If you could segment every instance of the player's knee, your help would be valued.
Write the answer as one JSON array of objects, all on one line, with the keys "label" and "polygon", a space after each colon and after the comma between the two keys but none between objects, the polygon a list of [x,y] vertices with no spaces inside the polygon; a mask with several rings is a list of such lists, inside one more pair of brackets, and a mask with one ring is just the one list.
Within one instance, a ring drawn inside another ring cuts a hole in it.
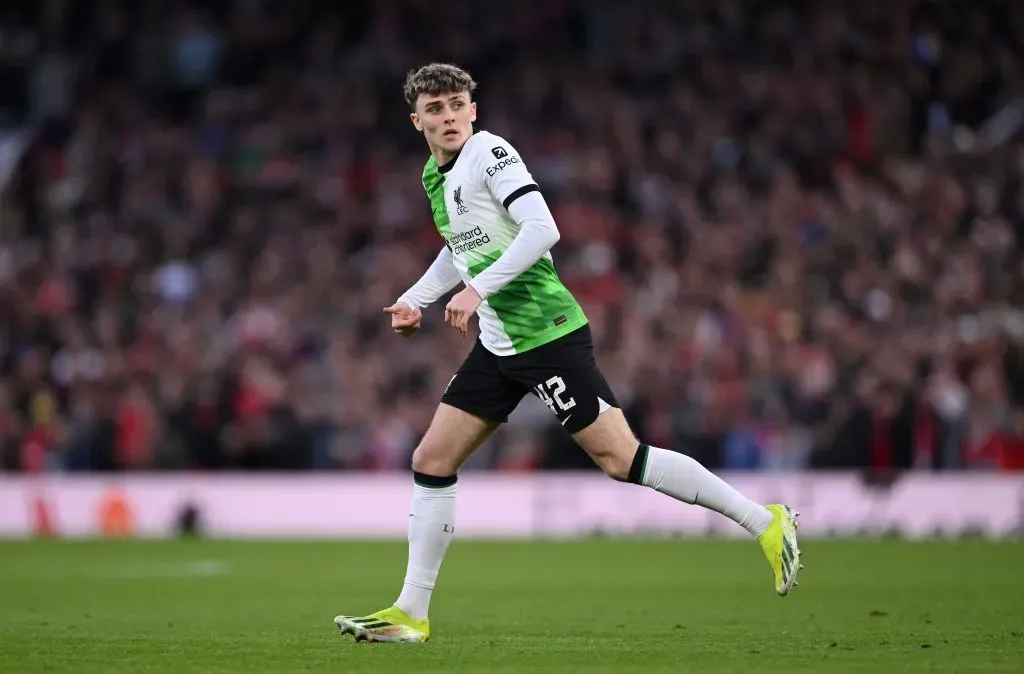
[{"label": "player's knee", "polygon": [[444,448],[428,443],[421,442],[413,452],[412,461],[412,469],[416,472],[441,477],[457,474],[459,467],[457,458]]},{"label": "player's knee", "polygon": [[628,479],[631,463],[631,457],[627,457],[618,452],[610,452],[593,456],[594,460],[606,475],[617,481],[626,482]]},{"label": "player's knee", "polygon": [[574,434],[576,441],[591,457],[594,462],[610,477],[618,481],[627,481],[638,442],[620,410],[613,407],[600,414],[592,424]]}]

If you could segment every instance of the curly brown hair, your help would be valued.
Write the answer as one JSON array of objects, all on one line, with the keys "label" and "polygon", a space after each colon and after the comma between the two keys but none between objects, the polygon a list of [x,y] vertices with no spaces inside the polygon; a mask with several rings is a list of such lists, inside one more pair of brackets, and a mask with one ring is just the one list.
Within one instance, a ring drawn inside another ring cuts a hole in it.
[{"label": "curly brown hair", "polygon": [[420,94],[435,96],[446,93],[457,93],[465,91],[471,93],[476,89],[477,84],[468,72],[463,69],[451,64],[441,63],[431,63],[409,71],[406,78],[403,91],[405,99],[413,110]]}]

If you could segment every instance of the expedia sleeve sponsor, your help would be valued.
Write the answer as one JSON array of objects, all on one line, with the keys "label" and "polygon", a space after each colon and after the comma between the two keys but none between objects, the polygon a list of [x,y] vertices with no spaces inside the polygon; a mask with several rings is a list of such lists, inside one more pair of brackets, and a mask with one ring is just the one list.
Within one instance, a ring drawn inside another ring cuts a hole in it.
[{"label": "expedia sleeve sponsor", "polygon": [[[528,169],[526,161],[511,144],[499,137],[492,134],[482,137],[492,141],[476,145],[474,151],[475,165],[473,169],[494,201],[493,217],[496,221],[506,217],[508,205],[518,197],[510,198],[525,186],[536,184]],[[469,203],[471,209],[475,206]],[[488,210],[488,216],[493,214]]]},{"label": "expedia sleeve sponsor", "polygon": [[459,254],[470,251],[491,241],[489,235],[483,232],[479,226],[473,229],[463,232],[450,235],[447,239],[448,244],[453,254]]},{"label": "expedia sleeve sponsor", "polygon": [[515,155],[510,155],[494,164],[486,169],[486,173],[490,178],[510,165],[521,163],[519,157]]}]

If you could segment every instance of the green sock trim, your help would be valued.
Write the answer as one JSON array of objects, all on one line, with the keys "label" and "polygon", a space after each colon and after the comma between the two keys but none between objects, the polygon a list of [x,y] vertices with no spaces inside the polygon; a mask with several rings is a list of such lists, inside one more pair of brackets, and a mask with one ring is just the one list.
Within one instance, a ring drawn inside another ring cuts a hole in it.
[{"label": "green sock trim", "polygon": [[649,452],[650,446],[641,443],[638,447],[630,468],[627,481],[636,484],[643,484],[643,480],[646,473]]},{"label": "green sock trim", "polygon": [[414,483],[425,488],[438,489],[448,487],[457,483],[457,475],[443,476],[436,476],[414,471],[413,474]]}]

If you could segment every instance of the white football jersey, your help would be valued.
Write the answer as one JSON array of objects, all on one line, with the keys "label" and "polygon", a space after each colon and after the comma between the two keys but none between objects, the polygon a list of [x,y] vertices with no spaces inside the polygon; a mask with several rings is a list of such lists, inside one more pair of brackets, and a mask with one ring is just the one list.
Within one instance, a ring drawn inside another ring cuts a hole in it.
[{"label": "white football jersey", "polygon": [[[422,182],[431,203],[434,223],[452,253],[455,265],[464,282],[468,282],[496,261],[509,246],[519,231],[519,225],[508,213],[508,206],[522,195],[539,190],[521,157],[512,145],[502,138],[486,131],[476,131],[454,159],[439,167],[433,155],[425,164]],[[583,326],[588,322],[580,306],[558,277],[550,253],[546,254],[514,280],[484,300],[477,312],[483,346],[496,355],[514,355],[547,343]]]}]

